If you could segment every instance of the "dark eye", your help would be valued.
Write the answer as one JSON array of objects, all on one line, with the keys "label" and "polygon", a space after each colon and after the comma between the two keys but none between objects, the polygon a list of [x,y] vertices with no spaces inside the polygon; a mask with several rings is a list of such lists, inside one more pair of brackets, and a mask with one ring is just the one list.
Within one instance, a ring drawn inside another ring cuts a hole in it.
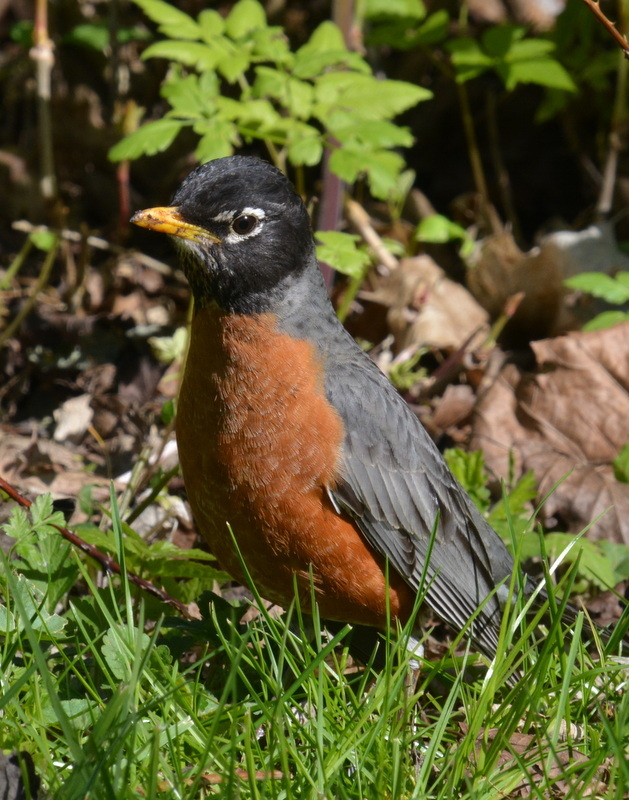
[{"label": "dark eye", "polygon": [[252,232],[256,227],[258,223],[258,218],[252,215],[245,214],[234,219],[231,225],[233,231],[240,235],[246,235]]}]

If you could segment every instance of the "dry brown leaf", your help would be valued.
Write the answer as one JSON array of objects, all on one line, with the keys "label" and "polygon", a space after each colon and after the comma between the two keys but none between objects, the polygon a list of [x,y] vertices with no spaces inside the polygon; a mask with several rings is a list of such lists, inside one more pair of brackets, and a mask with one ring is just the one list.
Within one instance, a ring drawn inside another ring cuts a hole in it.
[{"label": "dry brown leaf", "polygon": [[396,344],[396,352],[419,346],[429,346],[439,349],[453,349],[462,345],[474,334],[481,331],[480,339],[487,335],[488,315],[464,287],[446,277],[445,273],[428,255],[403,260],[387,281],[374,292],[364,292],[359,295],[388,307],[387,319]]},{"label": "dry brown leaf", "polygon": [[488,468],[498,477],[508,477],[510,453],[513,455],[517,475],[534,470],[542,497],[558,482],[562,481],[545,504],[543,511],[546,519],[559,517],[564,528],[572,533],[580,531],[612,505],[612,510],[592,526],[588,535],[594,538],[606,538],[629,543],[629,485],[617,482],[611,463],[629,438],[629,322],[603,331],[571,334],[532,344],[539,365],[537,374],[522,374],[512,365],[505,367],[498,379],[480,400],[474,417],[472,446],[483,450]]}]

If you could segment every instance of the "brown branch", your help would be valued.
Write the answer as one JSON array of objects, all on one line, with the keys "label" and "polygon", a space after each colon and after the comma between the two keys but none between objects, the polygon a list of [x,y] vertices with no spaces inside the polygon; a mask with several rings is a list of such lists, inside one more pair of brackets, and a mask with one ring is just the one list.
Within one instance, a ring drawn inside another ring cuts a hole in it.
[{"label": "brown branch", "polygon": [[619,32],[615,26],[615,24],[608,19],[600,7],[599,0],[584,0],[585,3],[595,16],[600,23],[604,26],[624,52],[625,58],[629,58],[629,43],[624,35]]},{"label": "brown branch", "polygon": [[[103,553],[94,546],[90,544],[65,527],[53,525],[65,539],[77,547],[98,563],[103,571],[120,575],[122,571],[120,565],[109,556]],[[150,594],[179,611],[183,616],[190,620],[202,618],[195,606],[191,608],[148,581],[132,573],[127,571],[127,576],[130,582],[134,584],[144,591]],[[28,509],[32,506],[32,502],[23,496],[10,484],[0,477],[0,489],[4,492],[23,508]]]}]

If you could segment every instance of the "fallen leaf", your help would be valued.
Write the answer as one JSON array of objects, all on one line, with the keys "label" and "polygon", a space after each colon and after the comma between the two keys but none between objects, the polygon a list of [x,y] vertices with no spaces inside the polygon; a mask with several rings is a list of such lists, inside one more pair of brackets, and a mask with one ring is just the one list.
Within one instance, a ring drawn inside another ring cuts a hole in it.
[{"label": "fallen leaf", "polygon": [[[395,338],[396,352],[419,346],[428,346],[444,350],[457,348],[477,333],[479,341],[486,337],[488,316],[464,286],[449,279],[441,268],[427,255],[402,260],[398,267],[376,291],[360,293],[360,297],[380,303],[388,308],[387,320]],[[470,341],[469,346],[473,349],[475,341]]]},{"label": "fallen leaf", "polygon": [[629,485],[616,480],[611,462],[629,439],[629,362],[626,357],[629,347],[629,322],[603,331],[581,332],[533,343],[537,364],[536,373],[521,373],[512,365],[506,366],[494,383],[480,399],[474,416],[472,446],[484,451],[487,466],[496,477],[507,479],[513,467],[517,477],[532,469],[537,477],[540,497],[557,485],[542,509],[542,519],[548,522],[553,517],[568,532],[579,532],[600,515],[605,515],[588,530],[588,536],[629,543]]},{"label": "fallen leaf", "polygon": [[56,442],[63,442],[69,439],[79,441],[84,435],[92,421],[93,411],[90,405],[91,399],[91,394],[83,394],[67,400],[57,409],[52,413],[57,424],[53,435]]}]

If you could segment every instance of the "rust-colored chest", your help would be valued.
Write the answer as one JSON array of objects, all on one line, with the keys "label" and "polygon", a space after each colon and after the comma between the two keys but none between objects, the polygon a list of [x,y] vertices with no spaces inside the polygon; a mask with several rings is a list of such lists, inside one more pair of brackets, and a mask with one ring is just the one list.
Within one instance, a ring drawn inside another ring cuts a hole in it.
[{"label": "rust-colored chest", "polygon": [[[284,604],[292,598],[294,574],[308,598],[310,569],[324,613],[352,621],[369,621],[377,625],[385,605],[382,560],[373,554],[351,521],[336,514],[325,489],[336,485],[344,433],[341,419],[325,397],[323,369],[314,345],[279,332],[274,315],[224,315],[205,308],[194,315],[191,340],[178,406],[177,435],[180,459],[188,495],[199,529],[224,568],[241,581],[244,577],[228,526],[232,528],[241,554],[260,591],[268,598]],[[339,602],[346,607],[339,615]]]}]

